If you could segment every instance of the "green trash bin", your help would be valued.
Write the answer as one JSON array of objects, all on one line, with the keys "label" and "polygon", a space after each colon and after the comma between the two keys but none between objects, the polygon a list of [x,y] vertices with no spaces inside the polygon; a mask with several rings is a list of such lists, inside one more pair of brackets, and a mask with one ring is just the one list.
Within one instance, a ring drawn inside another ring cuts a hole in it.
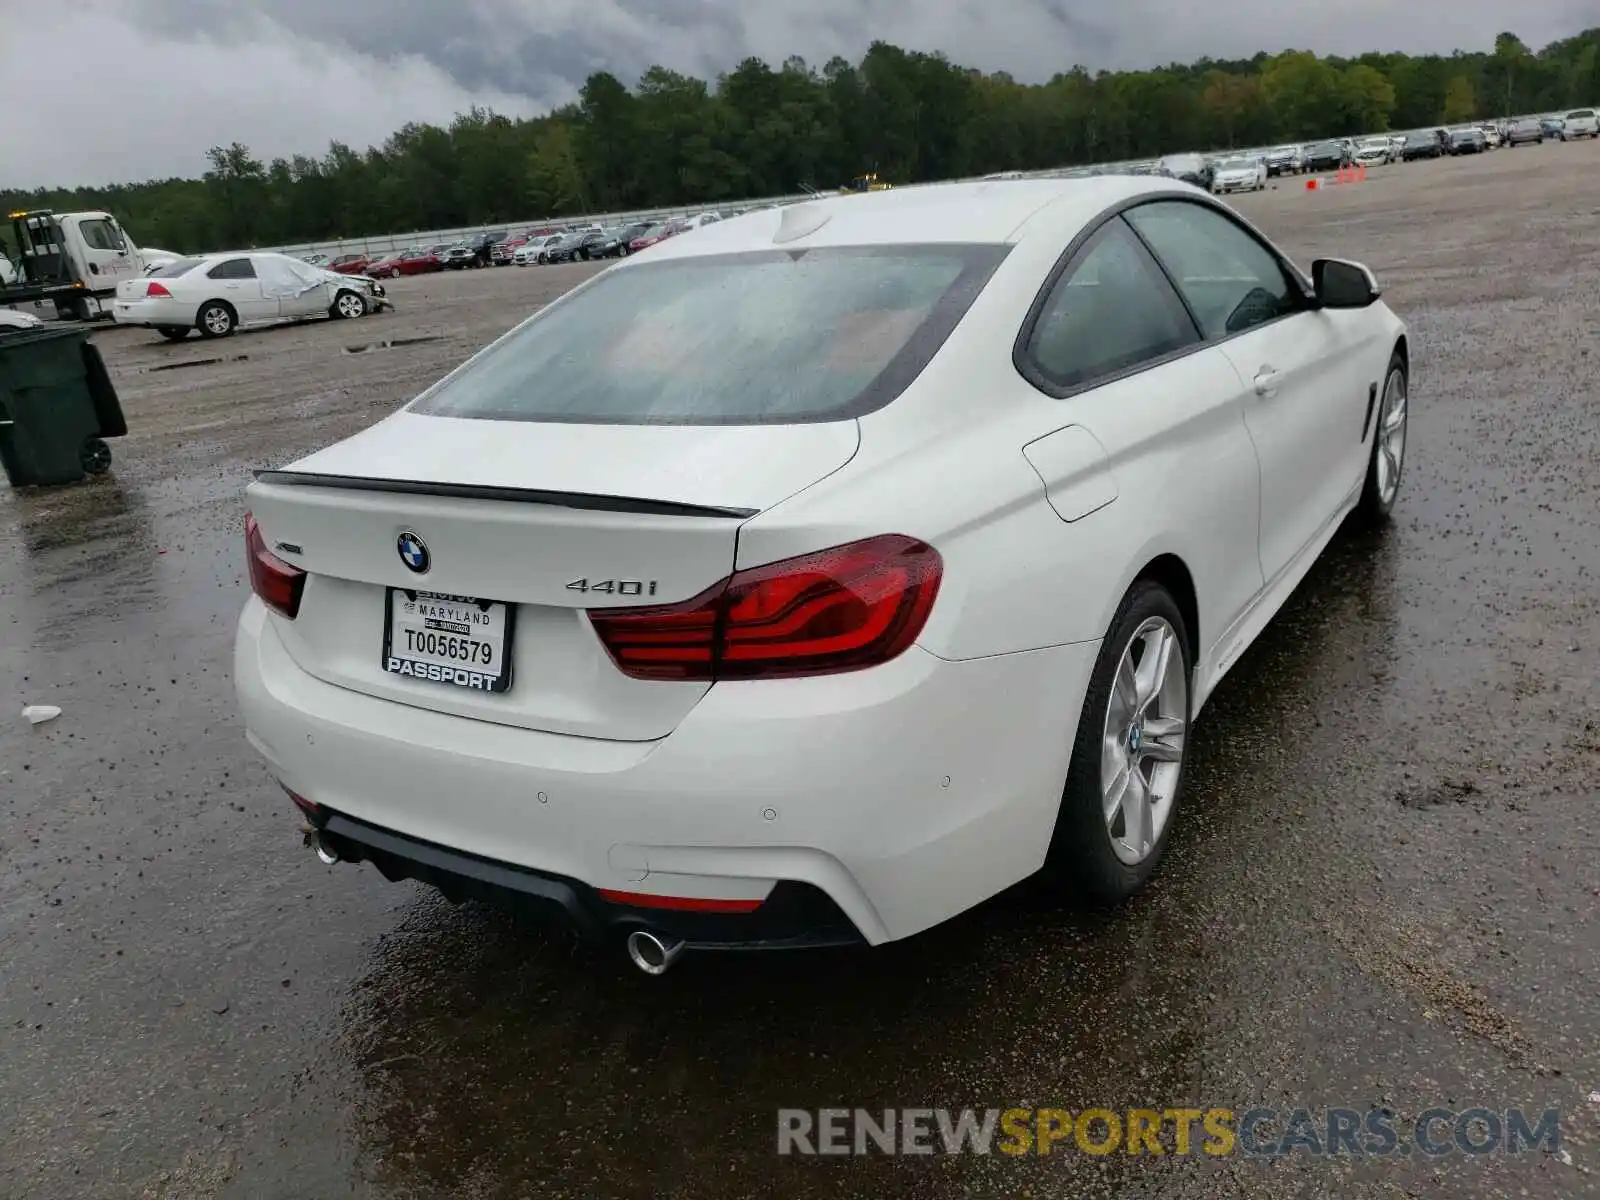
[{"label": "green trash bin", "polygon": [[112,458],[104,438],[124,436],[126,428],[116,393],[97,348],[89,343],[87,329],[49,327],[0,333],[0,464],[12,486],[67,484],[108,470]]}]

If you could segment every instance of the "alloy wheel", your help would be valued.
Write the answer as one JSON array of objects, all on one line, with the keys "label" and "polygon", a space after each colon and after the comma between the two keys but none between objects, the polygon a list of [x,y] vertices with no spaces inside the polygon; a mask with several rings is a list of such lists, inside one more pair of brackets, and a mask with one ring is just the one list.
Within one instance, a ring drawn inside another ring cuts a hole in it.
[{"label": "alloy wheel", "polygon": [[1399,370],[1392,370],[1386,383],[1377,435],[1377,492],[1379,500],[1385,508],[1392,504],[1397,493],[1402,473],[1407,436],[1408,412],[1405,375]]},{"label": "alloy wheel", "polygon": [[1153,852],[1170,818],[1180,782],[1187,726],[1188,688],[1183,652],[1175,629],[1164,617],[1153,616],[1141,623],[1125,645],[1108,697],[1101,747],[1102,813],[1114,855],[1124,864],[1135,867]]}]

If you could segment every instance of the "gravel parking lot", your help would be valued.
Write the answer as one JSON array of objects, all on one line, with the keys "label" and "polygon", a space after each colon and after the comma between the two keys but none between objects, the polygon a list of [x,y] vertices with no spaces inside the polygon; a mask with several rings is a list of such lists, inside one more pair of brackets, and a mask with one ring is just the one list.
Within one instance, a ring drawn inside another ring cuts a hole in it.
[{"label": "gravel parking lot", "polygon": [[[129,415],[112,474],[90,484],[0,499],[0,785],[0,1195],[35,1197],[1251,1196],[1600,1196],[1600,820],[1600,401],[1593,330],[1600,324],[1599,146],[1582,142],[1377,169],[1362,183],[1307,193],[1297,178],[1236,203],[1303,262],[1324,253],[1367,261],[1413,332],[1413,439],[1395,527],[1374,546],[1339,540],[1216,696],[1196,732],[1186,811],[1156,883],[1120,913],[1085,914],[1027,885],[928,935],[875,952],[693,957],[659,981],[480,907],[459,908],[365,868],[325,868],[300,844],[289,805],[243,743],[229,680],[232,627],[244,597],[241,493],[253,468],[283,462],[361,428],[593,270],[589,265],[467,272],[394,281],[395,313],[174,345],[127,328],[97,332]],[[1337,1160],[1082,1155],[793,1160],[775,1155],[776,1109],[828,1106],[1279,1107],[1561,1109],[1561,1149],[1513,1156]],[[31,729],[15,715],[24,702],[61,705],[60,720]]]}]

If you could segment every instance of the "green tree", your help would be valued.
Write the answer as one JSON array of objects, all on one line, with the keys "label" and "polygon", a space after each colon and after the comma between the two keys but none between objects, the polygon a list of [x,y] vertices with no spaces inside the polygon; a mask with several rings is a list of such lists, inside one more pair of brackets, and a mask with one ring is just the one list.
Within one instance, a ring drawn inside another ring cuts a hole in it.
[{"label": "green tree", "polygon": [[1494,104],[1504,115],[1510,116],[1518,111],[1515,100],[1518,77],[1530,56],[1528,48],[1514,33],[1502,32],[1495,39],[1494,52],[1485,72],[1485,80],[1493,87]]},{"label": "green tree", "polygon": [[215,146],[206,151],[210,168],[203,177],[219,207],[222,219],[220,229],[227,244],[242,247],[253,245],[263,223],[263,202],[269,193],[264,166],[243,144],[235,142],[226,147]]},{"label": "green tree", "polygon": [[1356,132],[1349,129],[1341,76],[1333,66],[1309,52],[1291,51],[1275,57],[1262,73],[1261,84],[1263,95],[1281,131],[1289,137],[1308,139],[1323,135]]},{"label": "green tree", "polygon": [[1389,118],[1396,105],[1396,91],[1389,79],[1372,65],[1358,64],[1345,68],[1340,79],[1346,128],[1356,132],[1389,129]]},{"label": "green tree", "polygon": [[1477,114],[1477,97],[1471,81],[1466,75],[1456,75],[1447,83],[1440,119],[1447,125],[1471,120]]}]

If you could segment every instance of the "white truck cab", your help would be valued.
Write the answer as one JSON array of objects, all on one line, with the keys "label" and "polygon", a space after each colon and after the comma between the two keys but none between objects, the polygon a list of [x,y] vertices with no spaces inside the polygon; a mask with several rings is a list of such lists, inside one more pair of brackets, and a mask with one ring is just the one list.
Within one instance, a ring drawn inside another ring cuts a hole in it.
[{"label": "white truck cab", "polygon": [[87,320],[109,315],[119,282],[142,275],[150,265],[170,256],[162,252],[141,251],[111,214],[103,212],[56,214],[48,210],[11,212],[11,240],[17,256],[11,279],[0,280],[0,305],[53,303],[60,317]]}]

